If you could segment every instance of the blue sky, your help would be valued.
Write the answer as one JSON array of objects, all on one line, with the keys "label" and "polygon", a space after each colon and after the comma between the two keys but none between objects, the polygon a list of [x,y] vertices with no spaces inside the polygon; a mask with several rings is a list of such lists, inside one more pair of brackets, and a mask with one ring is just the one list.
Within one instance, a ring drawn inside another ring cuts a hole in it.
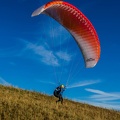
[{"label": "blue sky", "polygon": [[59,80],[63,84],[68,83],[68,88],[64,93],[64,97],[77,101],[83,102],[103,107],[116,109],[120,110],[120,52],[120,37],[119,33],[120,23],[120,15],[119,13],[120,9],[119,5],[120,5],[119,1],[109,0],[110,1],[98,0],[75,0],[65,0],[74,5],[82,11],[93,24],[98,34],[100,40],[101,48],[101,55],[100,59],[98,63],[94,68],[88,69],[85,68],[82,56],[80,51],[77,45],[71,35],[59,24],[51,18],[45,15],[40,15],[36,17],[31,17],[32,12],[36,9],[49,1],[50,0],[0,0],[0,84],[9,85],[29,90],[33,90],[52,95],[53,91],[58,84]]}]

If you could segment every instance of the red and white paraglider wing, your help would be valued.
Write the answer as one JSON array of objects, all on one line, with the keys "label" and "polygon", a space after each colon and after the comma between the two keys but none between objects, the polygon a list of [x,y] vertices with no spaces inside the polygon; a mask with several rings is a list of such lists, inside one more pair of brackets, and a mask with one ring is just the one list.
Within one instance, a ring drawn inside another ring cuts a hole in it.
[{"label": "red and white paraglider wing", "polygon": [[100,57],[100,45],[98,37],[96,32],[93,26],[90,21],[86,18],[84,14],[74,6],[66,2],[60,1],[55,1],[57,0],[50,2],[39,8],[35,11],[33,12],[32,16],[34,16],[38,15],[42,13],[46,14],[53,18],[57,21],[69,31],[72,35],[76,41],[82,52],[84,59],[86,67],[86,68],[90,68],[95,66],[97,63]]}]

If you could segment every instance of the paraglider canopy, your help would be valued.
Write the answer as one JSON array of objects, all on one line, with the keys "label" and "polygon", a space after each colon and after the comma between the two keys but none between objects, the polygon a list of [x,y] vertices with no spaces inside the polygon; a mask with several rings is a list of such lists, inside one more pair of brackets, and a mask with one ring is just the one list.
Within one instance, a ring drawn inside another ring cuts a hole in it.
[{"label": "paraglider canopy", "polygon": [[84,14],[74,6],[66,2],[64,2],[61,0],[54,0],[50,2],[49,2],[36,10],[32,13],[32,16],[36,16],[42,13],[47,15],[53,18],[68,30],[71,34],[77,43],[82,53],[85,63],[86,68],[90,68],[95,66],[97,63],[100,57],[100,44],[98,36],[94,27],[92,24]]}]

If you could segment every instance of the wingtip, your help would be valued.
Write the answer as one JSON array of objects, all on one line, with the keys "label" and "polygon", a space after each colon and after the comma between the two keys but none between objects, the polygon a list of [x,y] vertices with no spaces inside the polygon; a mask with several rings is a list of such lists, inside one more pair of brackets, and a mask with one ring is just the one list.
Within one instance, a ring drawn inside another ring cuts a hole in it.
[{"label": "wingtip", "polygon": [[33,12],[31,16],[32,17],[36,16],[40,14],[44,11],[44,5],[40,7]]},{"label": "wingtip", "polygon": [[31,16],[32,17],[34,17],[33,13]]},{"label": "wingtip", "polygon": [[34,11],[31,16],[32,17],[39,15],[36,11]]}]

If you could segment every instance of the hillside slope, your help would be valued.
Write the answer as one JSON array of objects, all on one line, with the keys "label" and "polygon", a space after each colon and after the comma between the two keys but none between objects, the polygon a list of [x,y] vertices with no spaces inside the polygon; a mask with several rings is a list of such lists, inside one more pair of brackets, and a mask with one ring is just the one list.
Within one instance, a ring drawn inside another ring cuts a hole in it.
[{"label": "hillside slope", "polygon": [[7,87],[0,85],[0,120],[120,120],[120,112],[112,110],[105,109],[85,104],[80,104],[82,103],[75,102],[68,100],[64,100],[64,104],[62,106],[60,103],[56,104],[55,102],[56,100],[57,99],[52,96],[49,96],[34,92],[23,90],[16,88],[11,87]]}]

